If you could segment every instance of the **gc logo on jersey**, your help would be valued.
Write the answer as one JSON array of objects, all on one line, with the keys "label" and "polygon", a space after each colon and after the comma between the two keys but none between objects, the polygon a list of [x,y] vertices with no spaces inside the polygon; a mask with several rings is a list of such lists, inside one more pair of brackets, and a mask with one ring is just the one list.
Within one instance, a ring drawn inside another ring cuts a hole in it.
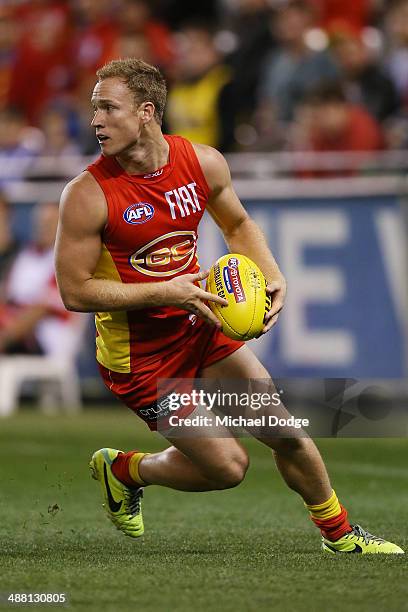
[{"label": "gc logo on jersey", "polygon": [[150,204],[146,202],[139,202],[130,205],[123,213],[123,218],[127,223],[132,225],[141,224],[145,223],[153,218],[154,214],[154,207]]},{"label": "gc logo on jersey", "polygon": [[130,256],[129,261],[130,265],[137,271],[145,275],[153,277],[165,277],[174,275],[184,270],[190,265],[196,254],[196,235],[194,231],[177,231],[168,233],[157,238],[142,247],[136,252]]}]

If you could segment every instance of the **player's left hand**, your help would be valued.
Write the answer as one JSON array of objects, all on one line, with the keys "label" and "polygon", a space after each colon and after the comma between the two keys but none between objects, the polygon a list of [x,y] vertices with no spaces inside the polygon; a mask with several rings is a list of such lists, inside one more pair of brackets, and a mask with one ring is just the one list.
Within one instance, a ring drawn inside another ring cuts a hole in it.
[{"label": "player's left hand", "polygon": [[271,308],[265,316],[264,321],[264,326],[260,335],[267,333],[277,321],[279,314],[283,307],[286,294],[286,283],[285,278],[283,276],[268,283],[266,289],[266,293],[271,296],[272,301]]}]

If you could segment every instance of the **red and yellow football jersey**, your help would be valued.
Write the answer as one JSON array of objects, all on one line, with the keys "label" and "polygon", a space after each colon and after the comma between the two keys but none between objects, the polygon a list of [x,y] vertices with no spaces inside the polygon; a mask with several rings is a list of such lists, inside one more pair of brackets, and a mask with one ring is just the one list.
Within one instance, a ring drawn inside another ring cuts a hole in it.
[{"label": "red and yellow football jersey", "polygon": [[[108,206],[108,220],[103,233],[103,249],[95,274],[95,278],[111,279],[126,283],[161,282],[186,273],[195,273],[199,271],[197,256],[197,228],[205,209],[209,193],[209,188],[192,144],[182,137],[165,135],[169,148],[169,161],[165,166],[152,173],[144,175],[128,175],[113,157],[101,157],[87,168],[103,190]],[[145,360],[159,351],[176,347],[183,342],[183,337],[191,324],[188,312],[172,307],[164,307],[130,311],[96,313],[97,345],[97,359],[106,369],[124,373],[137,370],[141,359]]]}]

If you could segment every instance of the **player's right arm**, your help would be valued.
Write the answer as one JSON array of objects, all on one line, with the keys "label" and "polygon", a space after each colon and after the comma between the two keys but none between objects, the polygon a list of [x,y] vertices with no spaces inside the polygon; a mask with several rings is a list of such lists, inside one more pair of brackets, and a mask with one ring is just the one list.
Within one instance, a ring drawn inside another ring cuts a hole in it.
[{"label": "player's right arm", "polygon": [[90,173],[85,172],[68,184],[64,190],[61,199],[59,228],[57,234],[55,255],[57,280],[63,302],[68,310],[84,312],[132,310],[164,306],[174,306],[201,316],[209,323],[219,326],[219,321],[204,302],[211,300],[225,305],[224,300],[201,289],[194,283],[207,277],[208,272],[182,275],[169,281],[144,283],[128,283],[107,279],[93,278],[102,250],[102,234],[107,221],[107,205],[103,192]]}]

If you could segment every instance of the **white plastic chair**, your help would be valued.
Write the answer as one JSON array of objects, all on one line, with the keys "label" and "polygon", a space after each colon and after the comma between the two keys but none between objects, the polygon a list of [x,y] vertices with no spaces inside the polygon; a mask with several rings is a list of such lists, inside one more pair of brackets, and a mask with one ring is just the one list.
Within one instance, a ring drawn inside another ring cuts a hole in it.
[{"label": "white plastic chair", "polygon": [[72,334],[69,350],[57,355],[0,355],[0,417],[6,417],[12,414],[17,410],[23,384],[27,381],[39,381],[39,404],[42,410],[49,414],[57,413],[61,406],[66,413],[75,413],[81,410],[82,406],[80,384],[76,363],[76,359],[80,350],[88,317],[80,316],[74,319],[72,323]]}]

